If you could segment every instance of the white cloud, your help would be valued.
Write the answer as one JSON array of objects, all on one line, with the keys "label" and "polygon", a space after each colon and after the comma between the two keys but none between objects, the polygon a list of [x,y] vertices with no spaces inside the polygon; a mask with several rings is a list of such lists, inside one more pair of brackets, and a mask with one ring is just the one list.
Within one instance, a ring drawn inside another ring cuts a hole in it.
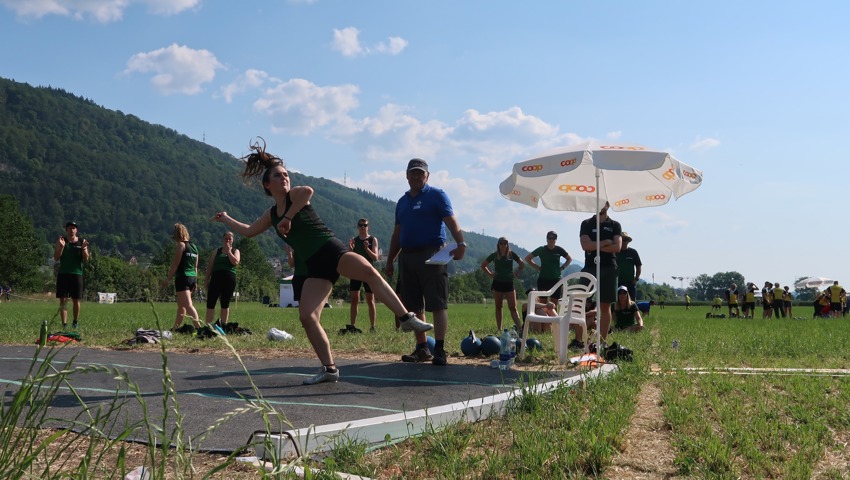
[{"label": "white cloud", "polygon": [[606,135],[607,139],[612,140],[616,140],[622,137],[622,131],[613,131],[611,132],[610,132]]},{"label": "white cloud", "polygon": [[166,95],[176,93],[192,95],[200,92],[202,84],[210,82],[214,79],[216,70],[223,67],[212,53],[206,50],[197,50],[184,46],[173,44],[168,47],[145,53],[139,53],[134,55],[128,60],[125,75],[136,72],[143,73],[154,73],[151,82],[157,90]]},{"label": "white cloud", "polygon": [[250,69],[238,76],[235,81],[221,88],[221,94],[227,103],[231,103],[235,95],[243,93],[249,89],[255,89],[261,87],[269,77],[268,73],[260,70]]},{"label": "white cloud", "polygon": [[716,147],[720,145],[720,141],[714,138],[707,138],[703,139],[698,137],[696,141],[692,144],[691,144],[689,148],[696,151],[705,151]]},{"label": "white cloud", "polygon": [[80,20],[90,17],[98,22],[105,23],[121,20],[126,9],[133,3],[147,5],[152,13],[162,15],[176,14],[199,5],[202,0],[0,0],[0,4],[15,12],[17,16],[25,18],[40,18],[50,15],[68,16]]},{"label": "white cloud", "polygon": [[408,45],[408,41],[400,37],[389,37],[389,41],[387,44],[380,42],[374,46],[374,51],[378,53],[394,55],[397,55],[403,51]]},{"label": "white cloud", "polygon": [[400,53],[407,47],[408,43],[406,40],[400,37],[389,37],[388,43],[380,42],[371,47],[362,45],[359,38],[360,31],[354,27],[345,27],[347,28],[333,30],[333,38],[332,49],[340,52],[344,57],[350,57],[363,56],[376,53],[385,54],[396,55]]},{"label": "white cloud", "polygon": [[269,116],[272,122],[272,131],[297,135],[306,135],[320,128],[339,122],[345,123],[349,122],[348,112],[358,106],[358,98],[359,88],[353,85],[345,85],[322,87],[303,79],[292,79],[285,82],[278,82],[273,87],[266,89],[261,97],[254,102],[254,109]]}]

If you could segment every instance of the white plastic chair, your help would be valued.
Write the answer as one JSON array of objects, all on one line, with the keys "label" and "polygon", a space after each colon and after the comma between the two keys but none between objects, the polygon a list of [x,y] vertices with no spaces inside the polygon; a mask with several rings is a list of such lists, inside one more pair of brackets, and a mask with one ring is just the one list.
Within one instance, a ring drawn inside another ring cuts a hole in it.
[{"label": "white plastic chair", "polygon": [[[583,326],[585,350],[586,352],[588,347],[587,328],[585,317],[585,307],[587,299],[593,296],[596,290],[597,280],[593,275],[585,272],[577,272],[562,278],[554,287],[547,291],[531,291],[528,295],[528,311],[523,328],[519,356],[524,358],[530,322],[554,324],[558,325],[558,336],[555,340],[559,348],[559,361],[564,365],[567,361],[567,348],[569,341],[569,328],[571,324]],[[552,317],[534,313],[535,307],[540,297],[550,297],[559,287],[563,287],[561,300],[560,298],[558,305],[559,316]],[[584,285],[577,281],[584,278],[590,284]],[[574,285],[569,283],[575,281]]]}]

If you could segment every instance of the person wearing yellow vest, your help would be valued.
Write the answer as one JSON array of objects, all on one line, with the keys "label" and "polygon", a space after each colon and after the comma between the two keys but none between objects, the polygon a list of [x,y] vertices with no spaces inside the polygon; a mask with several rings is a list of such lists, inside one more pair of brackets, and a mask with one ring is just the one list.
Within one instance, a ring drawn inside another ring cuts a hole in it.
[{"label": "person wearing yellow vest", "polygon": [[757,287],[752,283],[748,283],[744,295],[744,318],[748,318],[753,319],[755,311],[755,294]]},{"label": "person wearing yellow vest", "polygon": [[730,289],[726,290],[725,294],[729,311],[729,317],[731,318],[740,316],[740,312],[738,302],[738,296],[739,294],[736,283],[732,283]]},{"label": "person wearing yellow vest", "polygon": [[712,306],[711,311],[713,314],[716,310],[719,314],[720,313],[722,309],[722,300],[719,295],[715,295]]},{"label": "person wearing yellow vest", "polygon": [[834,284],[826,289],[824,293],[829,297],[830,305],[830,318],[837,318],[843,310],[842,303],[846,302],[846,292],[842,286],[840,286],[838,281],[834,281]]},{"label": "person wearing yellow vest", "polygon": [[793,318],[792,311],[792,304],[793,296],[791,292],[789,286],[784,286],[784,305],[786,314],[789,318]]},{"label": "person wearing yellow vest", "polygon": [[763,319],[771,319],[773,315],[773,311],[771,299],[772,299],[772,282],[766,281],[762,291]]},{"label": "person wearing yellow vest", "polygon": [[776,282],[772,291],[772,303],[774,311],[774,316],[777,318],[785,318],[784,297],[784,291],[779,282]]}]

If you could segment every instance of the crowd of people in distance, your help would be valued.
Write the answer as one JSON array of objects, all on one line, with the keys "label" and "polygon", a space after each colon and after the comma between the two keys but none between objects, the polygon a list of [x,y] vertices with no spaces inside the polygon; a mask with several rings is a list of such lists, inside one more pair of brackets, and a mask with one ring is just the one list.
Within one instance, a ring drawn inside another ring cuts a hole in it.
[{"label": "crowd of people in distance", "polygon": [[[760,299],[763,310],[761,319],[783,318],[793,318],[793,306],[794,296],[789,286],[783,286],[778,282],[766,281],[761,291]],[[755,317],[758,287],[753,282],[748,282],[741,290],[734,282],[724,293],[729,317],[751,319]],[[818,292],[812,304],[814,309],[813,317],[833,318],[846,315],[848,309],[846,292],[837,280],[824,290]],[[722,301],[717,294],[712,301],[711,314],[721,311]]]}]

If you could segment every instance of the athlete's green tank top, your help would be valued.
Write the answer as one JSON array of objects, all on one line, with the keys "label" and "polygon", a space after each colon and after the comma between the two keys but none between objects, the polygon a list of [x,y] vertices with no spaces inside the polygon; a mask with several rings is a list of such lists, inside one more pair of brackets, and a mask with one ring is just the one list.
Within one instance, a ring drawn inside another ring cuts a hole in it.
[{"label": "athlete's green tank top", "polygon": [[370,236],[365,239],[362,239],[358,236],[354,237],[353,241],[354,247],[353,251],[364,257],[370,264],[374,264],[374,262],[367,254],[367,250],[371,251],[371,247],[374,237],[370,235]]},{"label": "athlete's green tank top", "polygon": [[188,240],[184,242],[185,247],[180,263],[177,269],[177,274],[187,277],[197,277],[196,267],[198,258],[198,247]]},{"label": "athlete's green tank top", "polygon": [[60,264],[58,273],[65,274],[83,275],[82,244],[82,239],[78,238],[78,242],[72,243],[66,238],[65,246],[60,257]]},{"label": "athlete's green tank top", "polygon": [[287,193],[285,210],[278,215],[275,204],[270,208],[269,213],[272,227],[279,237],[292,247],[295,257],[295,271],[306,271],[306,262],[329,240],[335,236],[324,224],[311,205],[306,205],[292,218],[290,231],[286,236],[282,235],[277,227],[286,212],[293,204]]},{"label": "athlete's green tank top", "polygon": [[218,271],[229,271],[235,274],[236,272],[236,266],[231,263],[229,258],[227,254],[223,251],[223,247],[220,247],[217,252],[213,265],[213,272]]}]

